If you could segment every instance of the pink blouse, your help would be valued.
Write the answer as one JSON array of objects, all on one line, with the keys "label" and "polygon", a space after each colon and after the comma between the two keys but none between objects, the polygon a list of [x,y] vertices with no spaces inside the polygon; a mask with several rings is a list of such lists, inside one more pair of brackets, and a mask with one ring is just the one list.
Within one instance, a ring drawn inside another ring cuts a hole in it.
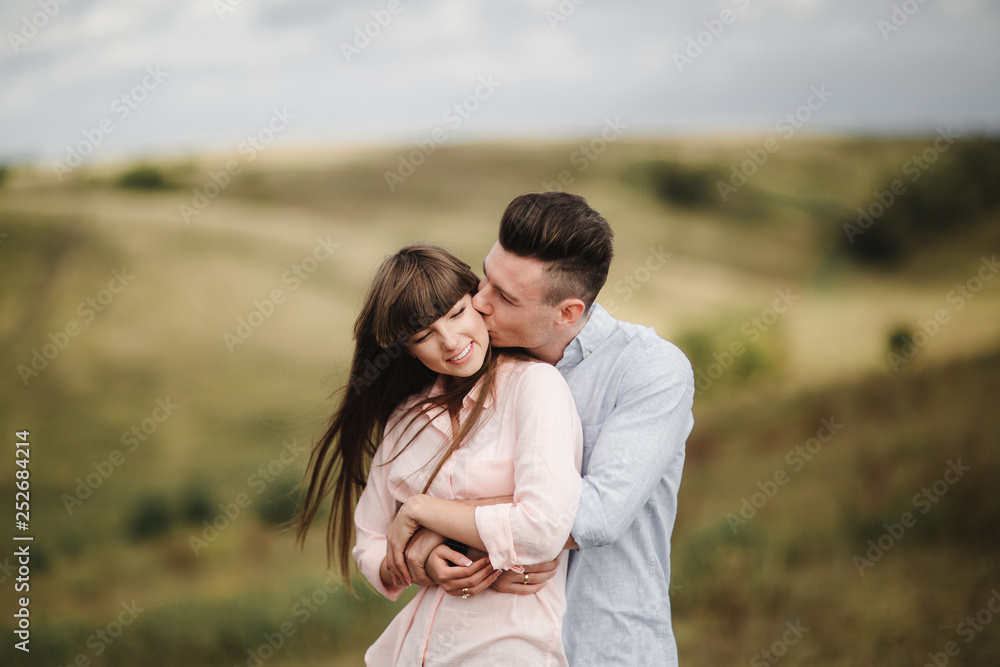
[{"label": "pink blouse", "polygon": [[[382,667],[457,665],[567,666],[561,635],[565,601],[566,554],[563,549],[574,520],[581,489],[582,434],[579,417],[568,386],[555,367],[539,362],[504,360],[497,372],[495,401],[488,398],[480,427],[444,464],[426,493],[451,500],[511,495],[515,502],[476,509],[476,523],[494,568],[521,570],[520,566],[561,559],[555,577],[533,595],[502,594],[490,589],[466,599],[448,595],[438,587],[422,587],[365,654],[366,665]],[[408,426],[413,416],[405,413],[421,404],[426,395],[413,397],[395,412],[372,464],[368,482],[355,511],[357,541],[353,553],[362,573],[380,593],[395,601],[404,588],[383,585],[378,570],[386,554],[386,534],[400,505],[411,496],[421,492],[438,456],[452,434],[450,417],[434,409]],[[393,461],[386,463],[428,420],[431,424]],[[475,398],[475,388],[463,405],[461,418],[465,419]],[[438,383],[427,395],[441,391]]]}]

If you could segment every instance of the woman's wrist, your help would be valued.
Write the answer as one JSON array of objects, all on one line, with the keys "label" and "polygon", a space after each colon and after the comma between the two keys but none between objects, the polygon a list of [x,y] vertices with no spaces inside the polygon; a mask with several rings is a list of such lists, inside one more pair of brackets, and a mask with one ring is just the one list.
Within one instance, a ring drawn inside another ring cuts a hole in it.
[{"label": "woman's wrist", "polygon": [[428,496],[425,494],[416,494],[408,499],[401,508],[405,518],[409,519],[419,524],[423,525],[421,520]]}]

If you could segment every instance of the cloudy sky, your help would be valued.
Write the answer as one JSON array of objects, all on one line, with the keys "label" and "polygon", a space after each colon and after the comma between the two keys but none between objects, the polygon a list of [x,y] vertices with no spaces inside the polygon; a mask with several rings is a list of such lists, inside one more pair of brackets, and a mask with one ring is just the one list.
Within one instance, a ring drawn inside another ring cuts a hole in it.
[{"label": "cloudy sky", "polygon": [[0,12],[0,159],[19,161],[57,157],[82,141],[95,144],[88,161],[122,152],[144,155],[231,148],[274,121],[275,109],[292,117],[276,139],[287,144],[425,142],[438,130],[447,140],[587,136],[617,117],[630,134],[688,134],[752,130],[772,133],[778,120],[797,111],[806,131],[820,133],[918,133],[949,124],[966,131],[1000,131],[1000,4],[992,0],[742,0],[677,1],[519,0],[485,3],[454,0],[340,2],[317,0],[4,0]]}]

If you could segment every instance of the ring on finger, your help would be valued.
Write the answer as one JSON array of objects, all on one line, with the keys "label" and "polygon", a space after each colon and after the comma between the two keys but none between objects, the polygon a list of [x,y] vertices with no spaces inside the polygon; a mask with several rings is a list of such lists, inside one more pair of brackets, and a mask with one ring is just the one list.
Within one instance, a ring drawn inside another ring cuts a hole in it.
[{"label": "ring on finger", "polygon": [[466,587],[462,589],[462,598],[464,599],[468,598],[470,594],[468,589],[470,588]]},{"label": "ring on finger", "polygon": [[523,585],[529,585],[529,573],[525,572],[524,575],[523,581]]}]

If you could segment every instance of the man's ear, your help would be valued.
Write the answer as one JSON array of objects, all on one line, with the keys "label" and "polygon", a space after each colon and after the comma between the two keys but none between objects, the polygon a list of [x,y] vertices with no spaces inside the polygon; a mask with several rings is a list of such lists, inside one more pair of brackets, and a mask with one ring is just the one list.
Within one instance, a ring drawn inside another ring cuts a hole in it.
[{"label": "man's ear", "polygon": [[570,298],[563,301],[559,306],[559,310],[556,319],[555,324],[558,329],[566,329],[574,327],[583,315],[586,309],[586,305],[582,300],[575,298]]}]

